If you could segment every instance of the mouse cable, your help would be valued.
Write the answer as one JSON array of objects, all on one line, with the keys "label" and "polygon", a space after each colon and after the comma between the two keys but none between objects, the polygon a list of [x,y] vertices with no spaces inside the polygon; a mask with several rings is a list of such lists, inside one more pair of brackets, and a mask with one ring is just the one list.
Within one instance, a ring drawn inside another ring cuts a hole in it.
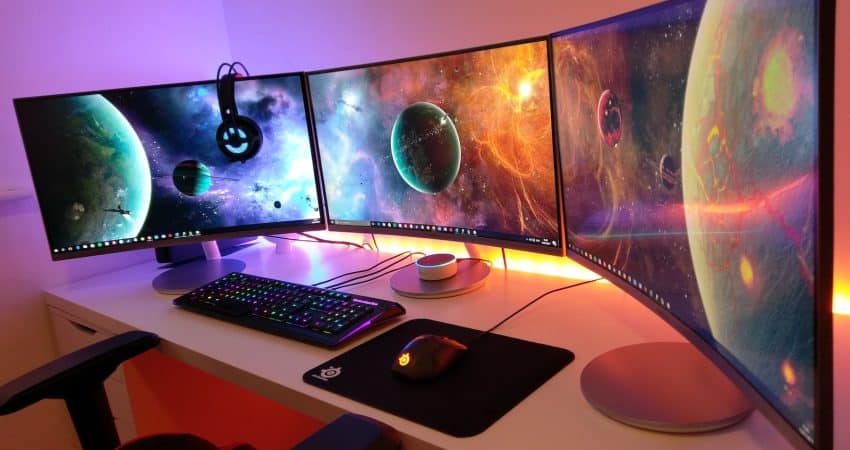
[{"label": "mouse cable", "polygon": [[473,341],[486,334],[490,333],[497,328],[524,310],[543,298],[551,294],[561,291],[598,281],[604,279],[601,277],[598,278],[584,281],[557,288],[544,292],[496,324],[489,329],[483,332],[474,338]]},{"label": "mouse cable", "polygon": [[[340,282],[330,286],[325,287],[329,289],[338,289],[363,284],[411,266],[416,263],[415,261],[399,267],[393,267],[404,261],[404,258],[393,262],[387,267],[383,268],[376,272],[369,273]],[[412,257],[417,255],[420,256],[424,256],[425,254],[421,252],[411,252],[408,256]],[[375,275],[364,280],[363,278],[369,277],[371,275]]]},{"label": "mouse cable", "polygon": [[[372,271],[381,266],[391,261],[393,262],[387,267],[391,267],[402,261],[409,256],[412,256],[414,253],[410,251],[404,251],[393,256],[383,259],[377,263],[367,268],[344,273],[328,279],[312,284],[312,286],[318,286],[325,284],[343,277]],[[336,284],[343,284],[354,280],[343,281]],[[368,272],[366,276],[371,275]],[[379,270],[386,269],[383,268]]]},{"label": "mouse cable", "polygon": [[368,243],[358,244],[354,242],[344,241],[337,241],[310,239],[303,239],[286,237],[282,236],[272,235],[264,235],[264,237],[281,240],[285,240],[297,242],[318,243],[323,243],[353,246],[363,249],[370,245]]}]

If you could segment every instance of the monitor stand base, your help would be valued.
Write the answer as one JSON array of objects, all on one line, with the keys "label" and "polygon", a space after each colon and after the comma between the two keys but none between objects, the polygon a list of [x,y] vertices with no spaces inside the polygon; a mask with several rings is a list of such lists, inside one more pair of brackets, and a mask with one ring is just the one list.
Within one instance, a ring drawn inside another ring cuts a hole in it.
[{"label": "monitor stand base", "polygon": [[419,271],[415,265],[408,266],[394,274],[390,279],[391,288],[397,293],[404,296],[418,298],[442,298],[460,295],[476,289],[483,285],[490,272],[490,265],[480,260],[458,258],[457,264],[457,273],[452,277],[440,280],[422,280],[419,275]]},{"label": "monitor stand base", "polygon": [[652,342],[621,347],[602,354],[590,362],[583,370],[581,377],[581,389],[587,401],[598,410],[609,417],[635,427],[670,433],[690,433],[710,431],[730,426],[746,418],[753,409],[751,403],[729,379],[691,344],[681,342]]},{"label": "monitor stand base", "polygon": [[164,294],[183,294],[232,272],[242,272],[247,265],[242,261],[234,259],[222,259],[216,241],[202,243],[206,259],[194,261],[176,266],[158,275],[153,279],[152,284],[155,290]]}]

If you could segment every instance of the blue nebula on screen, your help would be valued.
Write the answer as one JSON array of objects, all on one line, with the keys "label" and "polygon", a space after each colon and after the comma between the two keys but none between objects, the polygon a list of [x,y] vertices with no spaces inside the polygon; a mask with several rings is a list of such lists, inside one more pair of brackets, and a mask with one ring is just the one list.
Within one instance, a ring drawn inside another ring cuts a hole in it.
[{"label": "blue nebula on screen", "polygon": [[299,75],[238,80],[235,84],[235,97],[240,114],[251,118],[261,129],[265,140],[258,154],[245,162],[229,160],[218,148],[214,133],[221,122],[215,83],[134,88],[87,94],[56,96],[27,99],[18,105],[18,113],[40,199],[50,242],[54,249],[142,237],[227,230],[236,227],[318,220],[320,215],[315,175],[301,80]]}]

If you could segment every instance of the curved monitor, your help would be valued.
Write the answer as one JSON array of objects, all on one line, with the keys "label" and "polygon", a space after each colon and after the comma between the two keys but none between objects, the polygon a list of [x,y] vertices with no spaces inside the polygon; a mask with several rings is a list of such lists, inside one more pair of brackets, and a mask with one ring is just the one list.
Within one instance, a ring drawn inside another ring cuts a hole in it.
[{"label": "curved monitor", "polygon": [[299,73],[237,79],[234,85],[237,112],[257,124],[263,136],[255,154],[233,159],[240,149],[237,144],[224,152],[215,137],[221,121],[216,81],[139,87],[92,92],[14,99],[14,104],[52,256],[56,260],[197,241],[271,233],[319,229],[324,228],[315,159],[311,143],[303,77]]},{"label": "curved monitor", "polygon": [[832,439],[831,298],[833,76],[834,6],[831,2],[742,0],[716,1],[685,0],[664,3],[552,36],[554,83],[561,157],[568,255],[605,275],[676,327],[745,392],[773,423],[798,447],[830,448]]},{"label": "curved monitor", "polygon": [[563,255],[549,77],[547,41],[541,38],[424,57],[308,73],[308,81],[327,205],[329,230],[385,233],[447,239]]}]

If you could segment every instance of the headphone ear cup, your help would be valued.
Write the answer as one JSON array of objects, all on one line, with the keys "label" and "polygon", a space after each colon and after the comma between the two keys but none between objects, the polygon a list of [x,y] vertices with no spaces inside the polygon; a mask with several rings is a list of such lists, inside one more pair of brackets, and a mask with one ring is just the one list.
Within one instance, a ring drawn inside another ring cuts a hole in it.
[{"label": "headphone ear cup", "polygon": [[223,121],[216,131],[216,140],[219,148],[230,160],[244,162],[256,155],[262,144],[262,133],[259,127],[254,121],[247,117],[243,116],[236,116],[235,120]]}]

